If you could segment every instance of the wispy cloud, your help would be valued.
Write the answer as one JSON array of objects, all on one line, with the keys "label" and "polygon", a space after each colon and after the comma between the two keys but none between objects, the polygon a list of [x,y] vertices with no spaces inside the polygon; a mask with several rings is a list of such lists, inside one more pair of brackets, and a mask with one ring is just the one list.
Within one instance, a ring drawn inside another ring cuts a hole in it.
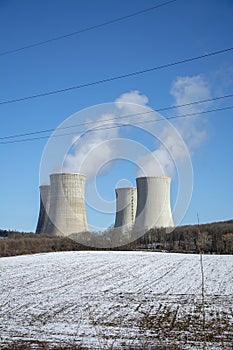
[{"label": "wispy cloud", "polygon": [[[161,115],[151,110],[148,105],[149,101],[148,97],[136,90],[122,94],[118,97],[113,104],[114,108],[112,114],[101,114],[91,126],[92,131],[88,131],[74,143],[72,151],[68,153],[64,162],[63,170],[67,171],[84,173],[88,180],[93,178],[106,162],[106,160],[112,160],[117,159],[119,153],[117,147],[113,147],[110,142],[105,142],[120,137],[121,133],[120,124],[129,123],[133,126],[139,126],[147,131],[151,132],[155,137],[155,145],[153,149],[145,155],[138,154],[138,165],[142,168],[137,175],[157,176],[163,175],[173,176],[175,167],[177,163],[181,164],[189,156],[189,152],[193,152],[194,148],[200,146],[206,136],[205,124],[206,120],[199,116],[175,119],[173,124],[166,121],[159,123],[145,124],[141,124],[142,121],[161,119]],[[186,104],[194,101],[212,98],[209,84],[203,75],[191,76],[187,76],[183,77],[179,77],[172,83],[170,92],[173,97],[177,105]],[[210,103],[200,104],[177,108],[179,114],[196,113],[200,113],[208,108]],[[98,131],[92,129],[102,129]],[[121,118],[123,115],[128,117]],[[129,116],[133,114],[137,114],[134,116]],[[105,169],[110,169],[105,166]],[[113,165],[114,161],[110,163]]]},{"label": "wispy cloud", "polygon": [[[192,76],[178,77],[172,84],[170,92],[174,98],[177,105],[187,104],[195,101],[208,99],[211,98],[211,95],[209,83],[203,75]],[[187,113],[196,113],[201,112],[207,109],[210,103],[211,102],[206,102],[208,103],[204,103],[183,107],[179,107],[178,110],[180,114]]]},{"label": "wispy cloud", "polygon": [[[206,125],[207,119],[203,116],[197,115],[202,112],[207,110],[211,104],[211,102],[207,102],[205,103],[197,104],[184,107],[179,107],[178,110],[179,114],[190,114],[195,113],[194,117],[190,116],[181,119],[177,119],[175,124],[185,141],[191,153],[192,153],[194,148],[200,146],[207,136],[206,129]],[[211,99],[211,89],[209,84],[206,78],[202,75],[192,76],[178,77],[172,84],[170,92],[174,98],[177,105],[187,104],[195,101],[202,100]]]},{"label": "wispy cloud", "polygon": [[145,95],[144,95],[137,90],[133,90],[133,91],[125,93],[119,96],[115,101],[117,108],[118,108],[128,113],[130,112],[133,113],[137,113],[140,108],[140,106],[147,106],[147,105],[149,101],[148,97]]},{"label": "wispy cloud", "polygon": [[[189,116],[180,119],[178,118],[174,120],[173,124],[175,128],[169,123],[165,123],[163,128],[156,132],[160,142],[157,148],[155,149],[149,154],[139,159],[142,168],[147,176],[158,175],[165,175],[174,176],[174,172],[176,164],[182,164],[189,155],[192,154],[195,148],[201,145],[207,136],[206,129],[206,119],[198,114],[206,110],[209,106],[210,102],[182,107],[178,107],[176,112],[180,115],[195,113],[195,116]],[[209,99],[211,98],[211,92],[209,84],[203,75],[191,76],[179,77],[172,83],[170,92],[174,99],[176,105],[184,105],[195,101]],[[141,175],[142,171],[138,173]]]}]

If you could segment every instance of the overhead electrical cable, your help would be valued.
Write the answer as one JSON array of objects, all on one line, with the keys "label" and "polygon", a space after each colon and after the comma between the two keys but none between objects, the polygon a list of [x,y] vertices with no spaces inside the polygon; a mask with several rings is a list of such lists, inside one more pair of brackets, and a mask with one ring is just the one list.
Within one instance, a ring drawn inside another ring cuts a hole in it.
[{"label": "overhead electrical cable", "polygon": [[233,47],[229,47],[231,48],[226,48],[221,50],[215,51],[210,52],[205,54],[172,62],[157,66],[142,70],[132,72],[99,80],[86,83],[65,88],[61,89],[53,90],[46,92],[14,99],[11,100],[1,101],[0,104],[1,105],[9,104],[23,101],[30,100],[36,98],[43,97],[60,93],[62,93],[74,90],[101,84],[126,78],[143,74],[175,66],[185,63],[187,63],[198,60],[224,53],[232,51]]},{"label": "overhead electrical cable", "polygon": [[[119,117],[116,119],[121,119],[128,118],[132,116],[138,116],[140,115],[153,113],[180,108],[182,107],[186,107],[199,104],[216,101],[219,100],[233,97],[233,94],[227,94],[229,95],[224,95],[211,98],[191,102],[183,104],[169,106],[167,107],[162,107],[157,109],[144,112],[137,113],[125,115]],[[56,128],[51,128],[49,129],[39,130],[37,131],[18,134],[11,135],[0,137],[0,140],[10,139],[12,138],[16,138],[33,135],[44,133],[52,132],[56,130]],[[68,129],[86,125],[96,124],[96,121],[88,121],[86,122],[59,128],[59,130]],[[117,118],[107,118],[105,122],[113,121]]]},{"label": "overhead electrical cable", "polygon": [[[205,111],[185,114],[173,116],[166,118],[153,119],[144,121],[138,122],[134,125],[129,123],[118,123],[117,125],[109,126],[103,126],[87,130],[86,133],[101,131],[106,130],[113,129],[121,127],[126,127],[133,126],[137,127],[138,124],[155,123],[162,121],[176,119],[181,118],[185,118],[193,116],[196,116],[213,112],[230,110],[233,109],[233,106],[229,106],[227,107],[223,107]],[[45,139],[56,137],[61,137],[71,135],[81,135],[81,131],[77,131],[75,132],[67,133],[56,135],[51,135],[32,138],[21,139],[19,140],[4,141],[0,142],[1,145],[6,144],[19,143],[23,142],[30,141]],[[152,111],[149,113],[153,113],[156,111]],[[141,114],[145,114],[145,111],[144,113]],[[137,115],[139,114],[134,114]]]},{"label": "overhead electrical cable", "polygon": [[0,56],[8,55],[14,53],[18,52],[32,48],[39,46],[41,46],[52,42],[64,39],[86,32],[96,29],[122,21],[142,14],[149,12],[164,6],[168,5],[177,1],[178,0],[171,0],[156,5],[146,9],[132,13],[131,14],[116,18],[105,22],[88,27],[79,30],[63,35],[42,41],[37,42],[18,48],[2,52],[0,52]]}]

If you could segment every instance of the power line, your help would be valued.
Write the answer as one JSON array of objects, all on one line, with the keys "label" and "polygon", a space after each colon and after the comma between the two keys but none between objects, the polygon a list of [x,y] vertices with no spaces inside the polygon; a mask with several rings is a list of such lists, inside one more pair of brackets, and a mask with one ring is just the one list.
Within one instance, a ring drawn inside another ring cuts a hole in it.
[{"label": "power line", "polygon": [[[190,113],[174,116],[173,116],[166,118],[154,119],[138,122],[135,126],[139,124],[143,124],[155,122],[155,123],[160,121],[176,119],[181,118],[185,118],[193,116],[196,116],[213,112],[230,110],[233,109],[233,106],[227,106],[229,107],[225,107],[204,111],[200,112]],[[37,140],[46,139],[54,137],[61,137],[71,135],[76,135],[81,133],[77,130],[76,132],[60,134],[59,135],[45,136],[37,137],[33,138],[29,138],[18,140],[0,142],[0,144],[9,144],[18,143]],[[117,128],[122,127],[128,127],[133,125],[129,123],[127,124],[122,124],[118,124],[113,126],[96,128],[91,129],[86,132],[93,132],[100,131]],[[151,111],[150,113],[154,112],[155,111]],[[144,113],[141,114],[145,114],[145,111]],[[139,114],[134,114],[137,115]]]},{"label": "power line", "polygon": [[131,14],[127,15],[108,21],[95,25],[79,30],[60,36],[55,37],[53,38],[38,42],[18,48],[10,50],[4,52],[0,52],[0,56],[8,55],[14,53],[25,50],[35,47],[44,45],[49,43],[67,38],[73,36],[96,29],[112,24],[131,18],[151,11],[170,4],[177,1],[178,0],[171,0],[165,2],[143,10],[135,12]]},{"label": "power line", "polygon": [[61,93],[92,86],[105,83],[122,79],[134,76],[139,75],[158,70],[167,68],[194,61],[209,57],[220,54],[232,51],[233,47],[228,48],[216,51],[210,52],[206,54],[189,58],[184,59],[179,61],[169,63],[146,69],[132,72],[120,75],[99,80],[78,85],[66,88],[54,90],[38,94],[23,97],[19,98],[0,102],[0,105],[9,104],[28,100],[36,98],[43,97],[56,94]]},{"label": "power line", "polygon": [[[118,117],[118,119],[122,119],[131,117],[132,116],[137,116],[145,114],[149,114],[151,113],[158,112],[175,109],[177,108],[186,107],[198,104],[206,103],[228,98],[232,98],[233,94],[229,94],[227,95],[217,96],[217,97],[206,99],[195,101],[188,103],[178,105],[174,105],[166,107],[162,107],[152,111],[148,111],[135,114],[130,114]],[[0,140],[3,140],[12,138],[16,138],[33,135],[50,132],[52,132],[56,130],[56,128],[51,128],[49,129],[45,129],[37,131],[25,133],[11,135],[0,137]],[[68,129],[86,125],[96,124],[96,121],[88,121],[90,122],[81,123],[69,126],[59,128],[59,130]],[[104,121],[110,122],[109,121],[115,120],[115,118],[109,118]]]}]

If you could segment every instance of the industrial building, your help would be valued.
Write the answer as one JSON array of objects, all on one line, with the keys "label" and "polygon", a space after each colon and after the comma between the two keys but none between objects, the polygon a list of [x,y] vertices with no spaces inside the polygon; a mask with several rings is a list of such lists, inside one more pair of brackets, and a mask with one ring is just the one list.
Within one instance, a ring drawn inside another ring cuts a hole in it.
[{"label": "industrial building", "polygon": [[171,179],[168,177],[140,177],[136,179],[137,187],[137,208],[134,229],[137,231],[144,231],[148,230],[152,228],[161,227],[173,227],[173,222],[170,204],[170,185]]},{"label": "industrial building", "polygon": [[45,211],[48,212],[49,220],[43,223],[43,217],[39,214],[38,226],[44,229],[38,229],[38,233],[44,233],[52,235],[65,236],[69,236],[76,233],[88,231],[84,198],[85,184],[86,176],[78,173],[58,173],[50,175],[50,189],[47,201],[49,201],[49,210],[46,206],[42,199],[41,212]]},{"label": "industrial building", "polygon": [[47,228],[49,218],[48,215],[50,203],[50,186],[48,185],[43,185],[41,186],[40,187],[40,205],[39,216],[37,225],[36,229],[36,233],[40,234],[42,233],[46,233],[46,226]]},{"label": "industrial building", "polygon": [[[75,234],[88,231],[85,206],[85,184],[86,176],[78,173],[56,173],[50,175],[50,185],[40,186],[40,209],[36,233],[44,233],[55,236],[66,236],[75,237]],[[173,222],[170,204],[170,185],[171,179],[168,177],[140,177],[136,179],[137,188],[115,188],[116,198],[116,210],[115,223],[114,227],[127,236],[130,231],[138,232],[142,234],[149,229],[159,227],[173,227]]]},{"label": "industrial building", "polygon": [[136,188],[117,188],[115,189],[116,197],[116,212],[115,223],[114,227],[119,229],[121,232],[125,233],[130,231],[133,227],[135,219],[137,202],[137,192]]}]

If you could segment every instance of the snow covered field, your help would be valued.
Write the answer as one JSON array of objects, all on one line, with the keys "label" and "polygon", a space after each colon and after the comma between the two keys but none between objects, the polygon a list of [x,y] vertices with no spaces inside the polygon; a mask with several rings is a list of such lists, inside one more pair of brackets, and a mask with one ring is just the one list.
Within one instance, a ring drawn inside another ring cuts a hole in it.
[{"label": "snow covered field", "polygon": [[[140,252],[89,252],[62,252],[13,257],[0,259],[1,279],[0,293],[1,305],[1,336],[0,349],[13,344],[27,344],[28,348],[40,348],[46,344],[50,348],[63,345],[66,350],[77,344],[83,348],[100,349],[203,349],[203,314],[202,309],[200,264],[198,255]],[[233,349],[233,256],[210,256],[203,256],[205,280],[205,336],[209,349]]]}]

